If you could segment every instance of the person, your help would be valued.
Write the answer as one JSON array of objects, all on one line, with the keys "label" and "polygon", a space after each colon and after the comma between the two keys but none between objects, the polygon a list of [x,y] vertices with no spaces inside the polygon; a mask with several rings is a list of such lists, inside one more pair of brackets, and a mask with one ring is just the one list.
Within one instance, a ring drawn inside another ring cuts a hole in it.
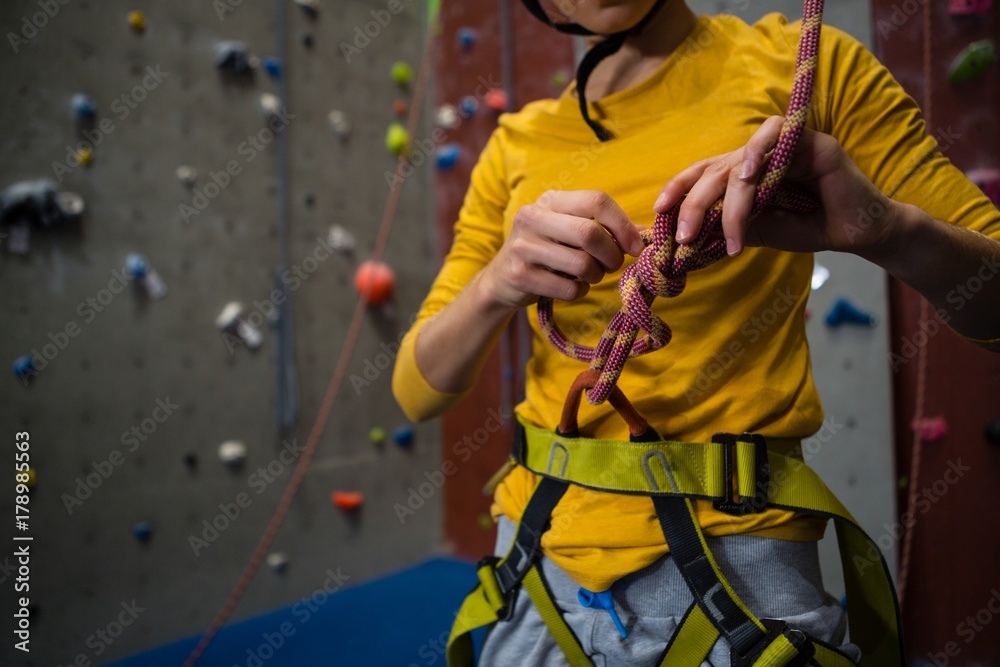
[{"label": "person", "polygon": [[[541,333],[535,311],[539,297],[553,297],[558,324],[571,338],[592,346],[620,306],[617,277],[644,249],[639,230],[681,201],[676,241],[693,240],[711,204],[725,194],[722,225],[729,257],[691,275],[681,296],[655,300],[652,311],[670,323],[674,338],[666,349],[630,360],[617,384],[664,438],[706,443],[716,432],[752,432],[775,438],[805,438],[822,427],[823,411],[812,376],[804,323],[815,251],[846,251],[874,263],[924,296],[952,329],[974,343],[1000,351],[1000,280],[991,280],[1000,257],[1000,211],[942,154],[917,105],[866,48],[843,32],[824,26],[809,117],[786,179],[813,194],[821,207],[807,215],[770,207],[748,223],[754,190],[778,136],[789,101],[801,24],[772,13],[751,26],[732,16],[697,16],[680,0],[565,1],[559,7],[575,24],[592,33],[591,46],[610,34],[624,37],[580,85],[570,85],[559,98],[532,102],[516,113],[502,115],[477,164],[455,228],[453,245],[400,350],[393,377],[394,394],[405,413],[416,422],[433,418],[457,403],[474,384],[485,360],[516,311],[527,309],[533,332],[524,399],[516,408],[519,419],[551,430],[559,421],[565,393],[584,365],[558,353]],[[649,497],[611,494],[572,485],[552,513],[552,527],[542,538],[541,568],[567,623],[595,664],[653,665],[693,599],[672,561]],[[754,613],[787,621],[857,659],[858,650],[845,642],[845,612],[823,589],[816,548],[826,521],[777,508],[735,517],[697,500],[696,515],[713,554],[737,593]],[[482,665],[560,665],[566,660],[522,589],[510,619],[493,627],[481,652]],[[496,489],[493,513],[498,522],[497,554],[504,554],[538,477],[517,465]],[[580,431],[593,438],[628,439],[626,426],[607,402],[581,410]],[[580,605],[579,589],[596,592],[612,589],[615,609],[629,636],[622,639],[609,612]],[[703,664],[729,665],[729,648],[720,638]],[[972,298],[957,298],[955,290],[979,274],[982,289]]]}]

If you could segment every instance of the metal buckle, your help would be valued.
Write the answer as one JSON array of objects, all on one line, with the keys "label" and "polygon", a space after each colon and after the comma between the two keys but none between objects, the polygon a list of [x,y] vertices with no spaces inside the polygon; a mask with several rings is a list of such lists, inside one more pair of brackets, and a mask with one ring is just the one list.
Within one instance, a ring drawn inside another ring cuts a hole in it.
[{"label": "metal buckle", "polygon": [[[713,501],[713,507],[717,510],[733,515],[740,516],[762,512],[766,508],[768,500],[768,488],[770,484],[770,470],[767,453],[766,439],[760,434],[745,433],[738,435],[727,433],[719,433],[712,436],[712,442],[724,445],[724,465],[725,499]],[[754,486],[756,493],[752,496],[743,496],[736,500],[733,489],[734,479],[737,470],[736,453],[737,442],[748,442],[754,444],[755,472]]]},{"label": "metal buckle", "polygon": [[506,588],[501,578],[497,565],[501,559],[492,555],[481,558],[477,565],[477,570],[485,566],[489,566],[497,583],[505,602],[503,607],[497,613],[498,617],[498,621],[507,621],[513,616],[514,604],[518,587]]},{"label": "metal buckle", "polygon": [[765,636],[744,655],[738,654],[735,650],[731,650],[732,659],[731,663],[732,667],[751,667],[760,657],[768,646],[779,636],[783,635],[798,652],[798,655],[789,662],[785,663],[785,667],[806,667],[815,654],[815,646],[804,633],[799,630],[789,627],[787,623],[781,620],[764,618],[759,620],[766,630]]}]

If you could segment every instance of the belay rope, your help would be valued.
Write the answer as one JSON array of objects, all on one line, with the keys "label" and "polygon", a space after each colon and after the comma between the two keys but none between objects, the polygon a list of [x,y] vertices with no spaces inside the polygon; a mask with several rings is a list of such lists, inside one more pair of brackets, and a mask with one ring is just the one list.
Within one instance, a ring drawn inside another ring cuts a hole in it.
[{"label": "belay rope", "polygon": [[[723,201],[720,197],[708,211],[698,236],[686,245],[675,241],[680,204],[657,216],[651,229],[641,230],[646,247],[636,262],[625,269],[619,281],[622,308],[612,319],[596,347],[580,345],[568,340],[555,323],[552,298],[540,297],[537,308],[539,324],[553,346],[568,357],[590,364],[590,370],[600,373],[596,383],[586,394],[589,402],[597,406],[608,398],[618,379],[627,360],[656,350],[668,344],[673,333],[667,323],[651,312],[650,307],[655,297],[675,297],[684,290],[688,272],[708,266],[726,256],[725,241],[720,235]],[[766,205],[775,204],[796,212],[809,213],[819,207],[815,199],[802,190],[780,184],[787,171],[795,148],[805,126],[814,84],[824,0],[805,0],[793,88],[785,122],[765,173],[758,184],[750,216],[754,218]],[[638,339],[639,329],[647,333]]]},{"label": "belay rope", "polygon": [[[515,605],[532,603],[571,667],[594,667],[580,639],[568,625],[542,574],[542,541],[555,508],[571,484],[597,491],[649,496],[671,556],[694,599],[656,663],[661,667],[699,667],[720,638],[729,646],[733,667],[901,667],[905,662],[899,629],[899,609],[887,563],[876,545],[822,481],[802,460],[801,442],[752,434],[716,433],[708,443],[664,441],[630,403],[616,383],[627,360],[665,346],[671,340],[671,327],[649,310],[656,296],[675,297],[685,289],[687,273],[718,261],[727,254],[720,230],[723,201],[720,197],[708,211],[703,226],[690,244],[676,242],[679,205],[656,217],[653,227],[642,232],[645,249],[618,281],[622,305],[594,348],[570,341],[556,326],[551,298],[538,299],[538,320],[549,341],[563,354],[591,365],[574,380],[555,431],[518,419],[511,460],[540,479],[520,517],[511,546],[504,557],[485,557],[476,568],[479,582],[459,609],[447,646],[448,667],[467,667],[474,664],[473,631],[512,619]],[[775,508],[834,520],[850,609],[850,642],[862,650],[860,664],[833,647],[776,619],[759,618],[742,602],[714,558],[697,520],[694,500],[709,501],[716,510],[739,517]],[[824,0],[805,0],[794,85],[784,125],[766,170],[756,189],[751,218],[771,203],[804,214],[815,210],[819,203],[803,190],[781,183],[805,125],[814,84]],[[607,400],[629,427],[629,441],[592,439],[578,433],[578,411],[583,395],[595,406]]]}]

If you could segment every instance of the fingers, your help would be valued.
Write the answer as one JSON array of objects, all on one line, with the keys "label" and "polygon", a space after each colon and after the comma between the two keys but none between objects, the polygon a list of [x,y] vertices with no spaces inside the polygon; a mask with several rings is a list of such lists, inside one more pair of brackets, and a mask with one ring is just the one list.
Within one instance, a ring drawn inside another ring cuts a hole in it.
[{"label": "fingers", "polygon": [[722,220],[724,234],[727,240],[727,250],[730,255],[739,254],[745,246],[746,224],[752,207],[756,184],[766,162],[767,156],[777,142],[785,118],[774,115],[766,120],[743,148],[725,155],[697,162],[678,174],[664,186],[654,206],[655,212],[664,213],[683,199],[678,216],[677,240],[683,243],[691,242],[698,234],[707,212],[721,196],[726,196]]},{"label": "fingers", "polygon": [[604,192],[589,190],[580,191],[548,191],[539,198],[538,205],[563,214],[596,221],[610,235],[621,250],[637,257],[642,251],[644,246],[636,226],[616,202]]}]

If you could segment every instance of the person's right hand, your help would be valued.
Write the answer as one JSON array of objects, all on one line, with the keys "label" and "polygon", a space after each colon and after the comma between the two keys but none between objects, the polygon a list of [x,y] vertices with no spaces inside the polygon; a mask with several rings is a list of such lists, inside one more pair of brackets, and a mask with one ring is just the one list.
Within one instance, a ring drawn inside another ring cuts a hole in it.
[{"label": "person's right hand", "polygon": [[599,283],[607,273],[615,271],[623,265],[625,250],[636,258],[644,248],[639,229],[610,196],[600,191],[585,190],[581,191],[547,191],[533,204],[523,206],[515,215],[510,234],[494,258],[485,268],[482,275],[488,294],[502,304],[515,308],[532,304],[542,297],[571,301],[581,298],[589,291],[590,285]]}]

